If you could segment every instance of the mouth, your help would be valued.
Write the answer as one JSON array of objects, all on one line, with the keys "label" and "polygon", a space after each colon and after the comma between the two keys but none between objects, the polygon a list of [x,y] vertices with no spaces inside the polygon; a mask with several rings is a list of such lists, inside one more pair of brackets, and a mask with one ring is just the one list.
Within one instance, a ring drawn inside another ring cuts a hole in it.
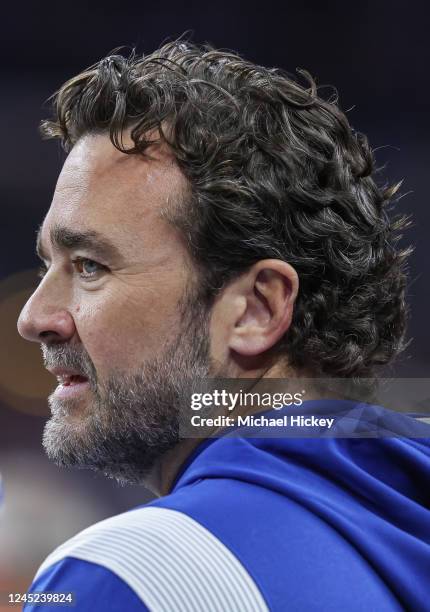
[{"label": "mouth", "polygon": [[70,375],[58,375],[57,378],[59,385],[62,386],[66,387],[84,383],[88,382],[88,380],[85,376],[78,374],[72,374]]},{"label": "mouth", "polygon": [[53,394],[56,399],[75,398],[89,390],[89,381],[87,377],[79,372],[64,368],[47,368],[57,379],[58,385]]},{"label": "mouth", "polygon": [[57,377],[59,383],[53,395],[56,399],[78,399],[86,393],[89,389],[89,382],[87,378],[81,375],[71,375],[66,377]]}]

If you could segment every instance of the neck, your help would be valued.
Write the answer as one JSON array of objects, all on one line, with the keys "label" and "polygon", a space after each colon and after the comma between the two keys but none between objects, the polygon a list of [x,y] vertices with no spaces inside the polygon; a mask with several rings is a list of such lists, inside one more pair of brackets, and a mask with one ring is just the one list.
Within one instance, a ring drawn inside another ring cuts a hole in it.
[{"label": "neck", "polygon": [[163,455],[145,479],[144,485],[156,495],[160,497],[168,494],[171,490],[176,477],[181,467],[197,446],[204,441],[204,438],[192,438],[183,440],[175,447]]},{"label": "neck", "polygon": [[[166,495],[170,492],[176,477],[181,467],[194,450],[207,438],[186,438],[179,443],[172,449],[163,455],[153,468],[146,478],[144,483],[146,487],[159,497]],[[252,385],[252,391],[255,392],[263,381],[271,378],[288,379],[300,378],[298,372],[292,370],[278,363],[264,372],[251,372],[243,373],[236,378],[255,380],[258,381]],[[262,409],[258,407],[239,407],[235,412],[236,416],[239,415],[243,416],[258,412]],[[306,400],[317,399],[318,396],[309,390],[306,396]],[[221,428],[215,428],[211,431],[211,435],[216,435]]]}]

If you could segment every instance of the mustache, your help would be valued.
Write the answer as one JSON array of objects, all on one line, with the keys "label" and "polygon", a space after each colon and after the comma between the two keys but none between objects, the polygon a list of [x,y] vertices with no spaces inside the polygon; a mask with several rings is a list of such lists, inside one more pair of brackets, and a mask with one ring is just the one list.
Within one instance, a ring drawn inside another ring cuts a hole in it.
[{"label": "mustache", "polygon": [[41,348],[45,367],[48,368],[61,367],[68,368],[79,371],[83,375],[92,383],[96,386],[97,380],[96,370],[91,359],[83,348],[79,352],[76,348],[66,344],[51,345],[41,344]]}]

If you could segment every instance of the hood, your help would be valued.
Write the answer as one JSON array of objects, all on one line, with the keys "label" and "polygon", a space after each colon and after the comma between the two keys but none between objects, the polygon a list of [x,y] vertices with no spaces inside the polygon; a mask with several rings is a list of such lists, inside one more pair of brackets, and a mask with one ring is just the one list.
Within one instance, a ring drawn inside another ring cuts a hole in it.
[{"label": "hood", "polygon": [[259,437],[242,437],[240,431],[226,433],[223,437],[204,441],[187,461],[176,481],[175,490],[203,478],[235,478],[263,487],[272,489],[302,505],[329,524],[359,551],[407,608],[421,610],[429,599],[430,555],[430,425],[408,415],[393,412],[380,407],[340,400],[311,400],[303,403],[299,410],[291,407],[264,413],[277,418],[294,413],[306,415],[336,415],[336,424],[328,436],[325,429],[318,438],[314,427],[307,438],[304,430],[297,435],[287,428],[261,428],[253,434]]}]

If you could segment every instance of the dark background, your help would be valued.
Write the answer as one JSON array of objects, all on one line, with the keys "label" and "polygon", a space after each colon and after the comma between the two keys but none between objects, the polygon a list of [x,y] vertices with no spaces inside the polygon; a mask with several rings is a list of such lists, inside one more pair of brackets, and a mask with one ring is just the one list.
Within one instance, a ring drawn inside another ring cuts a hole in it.
[{"label": "dark background", "polygon": [[368,135],[380,167],[386,166],[379,179],[394,182],[404,179],[398,210],[413,214],[414,224],[404,243],[414,243],[409,294],[411,309],[410,336],[415,339],[396,367],[397,375],[427,378],[429,369],[427,316],[430,309],[427,268],[428,236],[430,228],[428,193],[429,78],[429,25],[424,2],[263,2],[254,4],[234,2],[208,3],[90,2],[84,3],[11,3],[2,9],[0,47],[1,75],[0,118],[1,149],[0,334],[0,467],[4,479],[5,511],[0,523],[0,589],[25,586],[43,556],[61,541],[92,522],[146,501],[149,493],[137,487],[123,488],[87,472],[64,472],[49,464],[41,451],[40,438],[46,412],[46,395],[53,384],[42,369],[37,347],[29,347],[15,333],[15,320],[33,284],[37,261],[34,254],[35,231],[48,208],[63,157],[56,142],[41,142],[37,128],[40,120],[50,114],[45,100],[68,78],[120,45],[136,46],[142,52],[151,52],[163,42],[190,30],[192,40],[234,50],[257,63],[284,68],[293,73],[297,66],[309,70],[319,85],[332,84],[338,88],[341,104],[354,128]]}]

